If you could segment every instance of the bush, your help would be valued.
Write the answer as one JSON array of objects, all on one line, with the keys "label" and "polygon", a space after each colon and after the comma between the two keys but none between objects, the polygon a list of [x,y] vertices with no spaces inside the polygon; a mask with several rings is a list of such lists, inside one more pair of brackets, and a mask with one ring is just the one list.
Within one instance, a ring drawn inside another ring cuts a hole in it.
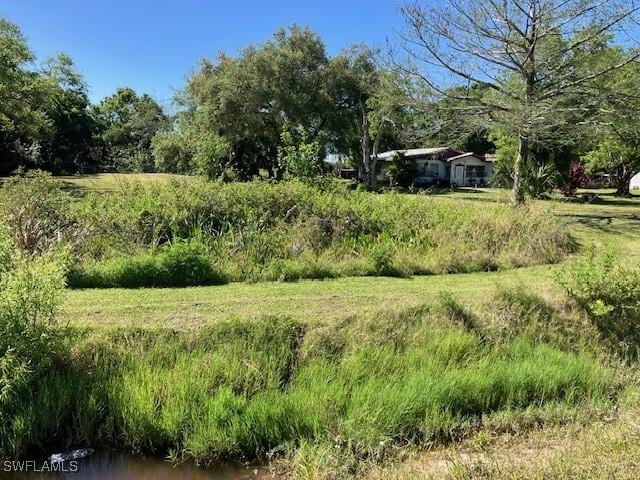
[{"label": "bush", "polygon": [[211,179],[223,179],[229,175],[225,160],[228,156],[230,148],[227,142],[219,136],[213,134],[201,135],[201,136],[194,140],[195,147],[193,160],[196,173],[203,175]]},{"label": "bush", "polygon": [[[549,163],[540,165],[535,159],[529,161],[522,166],[522,177],[521,179],[523,187],[528,196],[532,198],[542,198],[559,186],[561,182],[561,178],[557,170],[553,164]],[[492,175],[491,184],[500,187],[511,188],[513,184],[514,172],[514,163],[512,158],[504,158],[499,156],[499,158]]]},{"label": "bush", "polygon": [[178,241],[168,245],[156,254],[148,254],[119,257],[85,265],[77,265],[68,273],[69,287],[76,288],[129,288],[152,287],[181,287],[218,284],[226,281],[222,275],[214,270],[210,259],[204,246],[196,241]]},{"label": "bush", "polygon": [[9,227],[17,247],[24,251],[32,253],[42,253],[60,244],[77,244],[86,238],[88,232],[76,218],[71,210],[73,199],[63,188],[62,182],[53,178],[50,174],[38,170],[34,170],[26,173],[19,172],[16,176],[11,177],[4,182],[0,196],[0,210],[6,223]]},{"label": "bush", "polygon": [[187,286],[204,285],[214,283],[223,283],[224,279],[217,274],[214,270],[205,247],[197,241],[192,240],[190,241],[178,241],[173,243],[162,251],[159,257],[159,264],[165,278],[165,283],[177,286]]},{"label": "bush", "polygon": [[20,404],[29,393],[36,380],[41,379],[52,366],[55,358],[62,354],[62,330],[56,321],[55,316],[63,294],[64,282],[63,270],[55,259],[47,257],[34,258],[20,256],[12,260],[12,268],[0,274],[0,455],[7,450],[7,437],[12,435],[15,426],[13,422],[16,405]]},{"label": "bush", "polygon": [[408,187],[414,184],[415,179],[418,174],[418,169],[416,163],[413,159],[406,157],[403,153],[399,152],[395,156],[389,166],[385,171],[385,175],[388,177],[389,181],[392,186]]},{"label": "bush", "polygon": [[321,172],[320,157],[321,159],[321,148],[318,141],[309,141],[307,133],[304,129],[298,132],[293,133],[289,130],[285,129],[281,134],[281,139],[283,146],[278,148],[278,159],[279,165],[286,177],[307,180],[317,177]]},{"label": "bush", "polygon": [[152,141],[152,146],[155,168],[158,172],[175,173],[189,173],[194,170],[193,163],[194,150],[189,140],[186,135],[175,132],[162,132],[155,135]]},{"label": "bush", "polygon": [[523,177],[522,179],[524,187],[528,195],[532,198],[542,198],[547,194],[551,192],[560,185],[561,179],[556,167],[550,163],[540,165],[535,160],[524,165]]},{"label": "bush", "polygon": [[579,162],[574,161],[570,164],[567,178],[561,187],[561,190],[564,196],[569,197],[573,197],[577,194],[577,189],[587,184],[590,181],[585,172],[583,165]]},{"label": "bush", "polygon": [[597,254],[594,248],[590,248],[585,255],[570,266],[559,279],[568,296],[584,309],[593,321],[603,337],[616,351],[631,358],[636,358],[640,352],[640,269],[624,267],[617,262],[611,253]]}]

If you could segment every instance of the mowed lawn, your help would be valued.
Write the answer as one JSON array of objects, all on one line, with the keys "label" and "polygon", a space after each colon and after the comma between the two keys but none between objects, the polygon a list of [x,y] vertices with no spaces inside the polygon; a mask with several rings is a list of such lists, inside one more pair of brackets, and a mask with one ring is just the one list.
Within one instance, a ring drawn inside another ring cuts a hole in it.
[{"label": "mowed lawn", "polygon": [[76,188],[84,190],[101,191],[105,191],[114,190],[130,182],[167,182],[173,179],[189,179],[194,177],[185,175],[181,175],[160,173],[139,173],[135,174],[121,173],[99,173],[101,174],[84,175],[62,176],[56,177],[72,188]]},{"label": "mowed lawn", "polygon": [[[205,324],[230,317],[251,318],[283,313],[300,320],[329,322],[350,316],[400,308],[431,302],[443,292],[451,292],[463,302],[471,305],[482,304],[497,287],[522,285],[552,300],[560,294],[554,279],[562,264],[484,273],[421,276],[405,279],[382,277],[364,277],[321,280],[305,280],[292,283],[273,282],[252,284],[238,283],[220,286],[166,289],[140,289],[70,290],[63,310],[66,318],[73,324],[104,327],[123,326],[146,327],[167,327],[185,330],[197,328]],[[602,191],[600,198],[592,203],[569,202],[558,197],[536,202],[565,221],[581,247],[593,243],[599,247],[610,248],[625,259],[625,263],[640,264],[640,198],[620,199]],[[487,202],[504,202],[508,200],[508,191],[495,189],[484,189],[442,193],[434,196],[441,202],[473,202],[480,209]],[[109,188],[126,179],[105,177],[94,180],[98,189]],[[85,179],[80,187],[91,188],[91,179]],[[166,177],[147,176],[147,179],[166,181]]]}]

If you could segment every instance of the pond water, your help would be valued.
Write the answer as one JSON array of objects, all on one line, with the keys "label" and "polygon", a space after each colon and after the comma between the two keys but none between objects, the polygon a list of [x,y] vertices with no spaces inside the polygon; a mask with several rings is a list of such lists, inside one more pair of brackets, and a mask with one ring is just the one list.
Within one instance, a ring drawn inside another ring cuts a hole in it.
[{"label": "pond water", "polygon": [[263,480],[267,478],[275,478],[263,470],[258,470],[254,467],[234,466],[222,466],[214,468],[199,468],[190,464],[183,464],[175,466],[168,462],[158,458],[133,456],[115,452],[96,452],[89,456],[75,461],[75,465],[68,461],[63,464],[66,472],[47,472],[47,467],[43,461],[36,461],[35,465],[38,471],[34,472],[34,465],[30,466],[28,473],[14,472],[8,474],[6,462],[0,465],[0,478],[14,478],[18,480],[58,480],[62,479],[77,480],[101,480],[105,479],[114,480]]}]

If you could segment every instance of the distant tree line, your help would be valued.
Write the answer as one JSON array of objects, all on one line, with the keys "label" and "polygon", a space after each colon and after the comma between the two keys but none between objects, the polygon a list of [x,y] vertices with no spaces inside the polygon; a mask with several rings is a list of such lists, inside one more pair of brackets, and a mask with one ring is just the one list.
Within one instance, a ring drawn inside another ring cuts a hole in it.
[{"label": "distant tree line", "polygon": [[132,89],[122,88],[95,106],[88,99],[88,87],[68,56],[63,53],[38,64],[19,27],[0,17],[0,174],[5,175],[19,167],[44,169],[56,173],[94,172],[102,169],[119,170],[148,170],[154,168],[150,148],[153,137],[160,131],[170,127],[170,121],[159,105],[148,95],[137,95]]},{"label": "distant tree line", "polygon": [[[244,180],[258,175],[310,177],[323,173],[326,155],[337,154],[356,169],[359,180],[376,186],[377,154],[385,150],[429,146],[447,146],[465,151],[498,153],[497,181],[514,188],[514,203],[553,185],[572,184],[566,191],[574,193],[585,172],[611,173],[621,194],[640,165],[640,101],[635,89],[640,79],[637,50],[617,44],[615,27],[622,25],[633,13],[623,2],[614,6],[594,0],[506,2],[500,3],[470,2],[466,7],[458,0],[448,0],[434,10],[417,1],[400,9],[407,25],[395,54],[382,61],[380,53],[364,45],[354,45],[331,57],[319,36],[309,29],[296,26],[278,30],[272,38],[232,56],[221,53],[214,60],[204,59],[175,98],[176,113],[170,116],[152,97],[124,87],[95,105],[88,100],[87,86],[66,54],[38,63],[17,26],[0,18],[0,174],[6,174],[21,166],[59,173],[106,171],[157,171]],[[406,185],[411,174],[400,168],[392,183]]]},{"label": "distant tree line", "polygon": [[[375,53],[363,46],[333,58],[328,57],[321,39],[310,30],[297,27],[278,31],[272,39],[260,45],[247,47],[237,58],[220,54],[216,61],[204,60],[175,100],[180,113],[171,116],[150,96],[124,87],[95,105],[89,101],[87,85],[69,57],[63,54],[38,64],[19,27],[0,18],[0,174],[5,175],[19,167],[44,169],[57,174],[101,171],[156,171],[204,174],[214,178],[226,175],[245,180],[265,171],[274,178],[286,174],[286,165],[297,164],[292,152],[304,151],[310,166],[296,168],[309,174],[320,172],[322,159],[329,152],[340,153],[360,162],[362,172],[367,168],[369,155],[363,155],[363,150],[401,145],[406,141],[398,135],[405,130],[396,122],[392,128],[381,128],[386,119],[374,119],[380,96],[378,90],[384,79],[375,59]],[[363,137],[367,138],[371,145],[363,145]],[[313,148],[299,147],[300,141]]]}]

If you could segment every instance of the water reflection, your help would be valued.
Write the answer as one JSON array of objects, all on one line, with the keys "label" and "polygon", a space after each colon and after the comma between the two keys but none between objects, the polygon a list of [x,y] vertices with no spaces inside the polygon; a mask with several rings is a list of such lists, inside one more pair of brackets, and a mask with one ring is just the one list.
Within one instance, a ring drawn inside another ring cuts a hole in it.
[{"label": "water reflection", "polygon": [[111,452],[101,452],[77,461],[76,468],[68,462],[65,466],[66,472],[50,472],[10,473],[0,472],[0,478],[14,478],[18,480],[59,480],[63,479],[76,480],[96,480],[100,479],[119,480],[261,480],[268,478],[275,478],[262,471],[258,471],[253,467],[231,466],[224,466],[210,469],[198,468],[192,465],[186,464],[175,466],[161,459],[126,455],[121,453]]}]

